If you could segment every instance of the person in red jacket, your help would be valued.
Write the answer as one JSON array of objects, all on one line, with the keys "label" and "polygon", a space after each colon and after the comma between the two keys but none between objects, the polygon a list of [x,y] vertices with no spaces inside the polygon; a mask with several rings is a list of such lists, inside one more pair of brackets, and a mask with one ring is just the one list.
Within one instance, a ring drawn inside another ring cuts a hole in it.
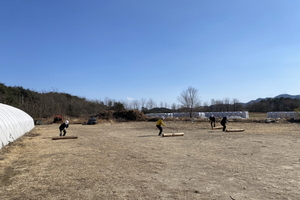
[{"label": "person in red jacket", "polygon": [[162,117],[157,121],[156,126],[160,131],[158,135],[159,136],[162,134],[163,130],[162,126],[166,126],[163,121],[164,119],[164,117]]},{"label": "person in red jacket", "polygon": [[65,136],[66,134],[66,130],[69,126],[69,121],[67,120],[59,126],[60,134],[60,136]]}]

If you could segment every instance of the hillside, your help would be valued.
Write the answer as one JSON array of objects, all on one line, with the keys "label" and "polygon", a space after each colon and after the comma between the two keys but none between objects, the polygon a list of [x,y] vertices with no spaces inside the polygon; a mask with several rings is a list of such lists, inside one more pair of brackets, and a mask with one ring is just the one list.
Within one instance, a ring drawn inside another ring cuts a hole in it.
[{"label": "hillside", "polygon": [[256,100],[252,100],[245,104],[252,104],[250,103],[261,102],[259,101],[269,99],[284,98],[299,99],[300,101],[300,95],[295,95],[285,94],[281,94],[279,95],[278,95],[274,97],[273,97],[257,98]]}]

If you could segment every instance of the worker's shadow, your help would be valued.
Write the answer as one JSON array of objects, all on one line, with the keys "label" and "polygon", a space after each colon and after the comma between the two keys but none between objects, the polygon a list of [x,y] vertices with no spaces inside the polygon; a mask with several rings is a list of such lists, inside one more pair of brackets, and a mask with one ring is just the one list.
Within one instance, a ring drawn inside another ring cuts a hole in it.
[{"label": "worker's shadow", "polygon": [[137,136],[140,137],[159,137],[156,135],[140,135],[142,136]]}]

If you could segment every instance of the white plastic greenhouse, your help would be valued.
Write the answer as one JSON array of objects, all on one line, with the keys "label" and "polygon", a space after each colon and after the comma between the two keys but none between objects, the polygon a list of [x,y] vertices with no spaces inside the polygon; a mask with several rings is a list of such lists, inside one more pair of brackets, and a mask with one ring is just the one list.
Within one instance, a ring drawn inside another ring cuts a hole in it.
[{"label": "white plastic greenhouse", "polygon": [[225,117],[227,116],[229,118],[249,118],[249,112],[247,111],[235,111],[231,112],[207,112],[205,113],[205,117],[210,117],[208,116],[214,115],[216,117]]},{"label": "white plastic greenhouse", "polygon": [[34,121],[32,117],[23,111],[14,107],[0,103],[0,149],[5,146],[11,142],[13,142],[17,139],[22,136],[26,133],[30,131],[34,128]]},{"label": "white plastic greenhouse", "polygon": [[[248,111],[235,111],[233,112],[194,112],[192,113],[192,117],[199,118],[207,118],[212,115],[213,115],[216,117],[223,117],[227,116],[229,118],[249,118],[249,114]],[[190,117],[190,114],[186,112],[181,112],[183,113],[154,113],[146,114],[147,116],[154,117],[161,117],[163,116],[167,118],[186,117]]]},{"label": "white plastic greenhouse", "polygon": [[299,112],[268,112],[267,115],[268,118],[299,118]]}]

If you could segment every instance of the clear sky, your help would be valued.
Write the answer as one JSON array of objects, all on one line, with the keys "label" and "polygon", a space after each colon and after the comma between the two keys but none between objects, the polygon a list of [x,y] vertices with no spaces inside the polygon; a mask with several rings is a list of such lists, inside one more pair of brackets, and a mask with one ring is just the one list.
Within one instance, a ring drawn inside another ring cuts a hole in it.
[{"label": "clear sky", "polygon": [[300,94],[299,84],[300,78],[300,0],[294,0],[42,0],[0,0],[0,82],[8,86],[19,86],[39,92],[63,92],[93,100],[104,100],[105,97],[119,101],[130,99],[152,99],[158,103],[177,104],[181,92],[191,86],[198,89],[201,101],[210,104],[211,100],[238,99],[241,103],[262,97],[272,97],[284,93],[293,95]]}]

